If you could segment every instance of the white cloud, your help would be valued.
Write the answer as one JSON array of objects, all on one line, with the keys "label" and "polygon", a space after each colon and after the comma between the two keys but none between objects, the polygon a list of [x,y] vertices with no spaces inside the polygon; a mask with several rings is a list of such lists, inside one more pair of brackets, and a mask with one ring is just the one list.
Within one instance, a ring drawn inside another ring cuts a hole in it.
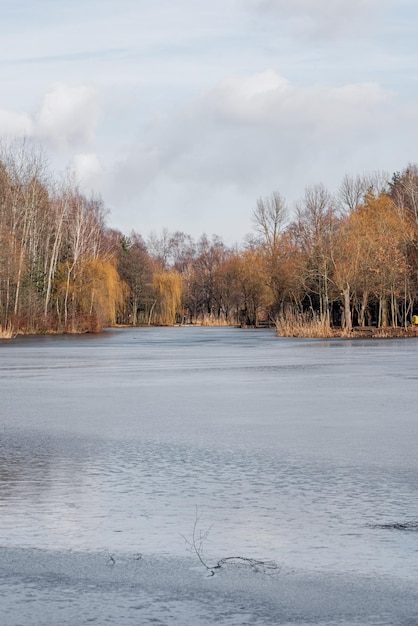
[{"label": "white cloud", "polygon": [[0,109],[0,134],[4,136],[33,138],[48,142],[55,148],[70,149],[84,148],[93,142],[95,129],[97,124],[99,115],[98,96],[94,89],[86,85],[70,86],[62,83],[58,83],[51,86],[43,96],[40,105],[34,114],[17,112],[12,110]]},{"label": "white cloud", "polygon": [[76,147],[88,145],[93,141],[94,133],[98,120],[99,112],[98,97],[96,91],[91,87],[84,85],[71,86],[61,83],[57,83],[52,86],[43,97],[41,104],[35,116],[35,132],[41,139],[45,139],[60,147],[65,148],[69,146]]},{"label": "white cloud", "polygon": [[178,228],[196,234],[195,229],[224,234],[231,241],[236,230],[236,240],[250,229],[249,220],[256,198],[278,189],[292,202],[302,194],[305,185],[320,182],[337,186],[345,173],[390,168],[382,159],[386,156],[380,145],[386,140],[381,128],[395,132],[390,126],[392,109],[396,104],[396,96],[375,83],[356,83],[337,86],[316,85],[298,86],[271,70],[252,75],[223,80],[177,114],[161,118],[141,135],[136,136],[130,150],[113,170],[109,189],[112,205],[121,204],[121,198],[130,207],[132,223],[136,222],[140,230],[151,222]]},{"label": "white cloud", "polygon": [[33,122],[27,114],[14,112],[9,110],[0,109],[0,135],[6,137],[30,137],[33,132]]},{"label": "white cloud", "polygon": [[103,172],[103,168],[97,155],[93,153],[81,153],[75,155],[70,166],[70,168],[76,176],[77,180],[84,186],[94,183],[100,177]]},{"label": "white cloud", "polygon": [[296,136],[309,140],[309,134],[320,132],[324,141],[337,133],[340,137],[354,134],[375,128],[382,120],[382,116],[393,97],[392,92],[382,89],[377,83],[357,83],[338,86],[314,86],[302,87],[292,84],[272,70],[248,77],[223,80],[199,104],[204,115],[217,119],[224,127],[230,124],[258,128],[263,132],[263,128],[269,132],[294,132]]}]

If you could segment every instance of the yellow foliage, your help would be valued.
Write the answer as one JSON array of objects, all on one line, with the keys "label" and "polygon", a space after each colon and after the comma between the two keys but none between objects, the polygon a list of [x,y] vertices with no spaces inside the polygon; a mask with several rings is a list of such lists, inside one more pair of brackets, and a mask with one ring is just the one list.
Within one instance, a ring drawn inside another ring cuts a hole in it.
[{"label": "yellow foliage", "polygon": [[105,324],[114,324],[116,320],[117,309],[123,304],[125,293],[125,287],[119,276],[117,269],[111,260],[101,260],[100,257],[91,259],[84,264],[83,273],[83,288],[80,294],[80,303],[85,311],[89,306],[89,314],[94,313],[101,322]]},{"label": "yellow foliage", "polygon": [[154,288],[156,289],[159,296],[160,314],[160,323],[164,325],[174,325],[176,318],[176,314],[180,312],[181,307],[182,289],[182,284],[181,275],[176,271],[171,271],[167,272],[161,272],[154,275]]},{"label": "yellow foliage", "polygon": [[56,275],[55,289],[58,299],[62,301],[67,312],[74,321],[79,317],[95,317],[100,326],[115,324],[117,311],[123,304],[127,289],[126,285],[120,278],[114,260],[108,257],[104,259],[100,257],[80,258],[75,266],[70,266],[66,263],[59,264]]}]

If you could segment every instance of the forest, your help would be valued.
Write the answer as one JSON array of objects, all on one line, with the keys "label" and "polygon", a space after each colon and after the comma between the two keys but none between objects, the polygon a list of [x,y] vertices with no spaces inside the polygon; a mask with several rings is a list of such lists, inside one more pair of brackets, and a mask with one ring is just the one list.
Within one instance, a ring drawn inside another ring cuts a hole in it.
[{"label": "forest", "polygon": [[336,194],[332,194],[320,183],[307,187],[294,209],[290,212],[283,196],[276,191],[254,202],[253,231],[239,246],[227,247],[220,236],[204,234],[196,241],[187,233],[164,230],[145,239],[138,232],[122,233],[107,226],[107,210],[101,197],[87,197],[71,175],[56,179],[41,148],[21,142],[2,143],[0,147],[0,337],[10,337],[17,334],[97,332],[110,325],[228,324],[253,327],[271,325],[282,335],[330,336],[336,333],[348,335],[354,327],[407,328],[418,309],[418,165],[410,164],[392,175],[379,172],[344,177]]}]

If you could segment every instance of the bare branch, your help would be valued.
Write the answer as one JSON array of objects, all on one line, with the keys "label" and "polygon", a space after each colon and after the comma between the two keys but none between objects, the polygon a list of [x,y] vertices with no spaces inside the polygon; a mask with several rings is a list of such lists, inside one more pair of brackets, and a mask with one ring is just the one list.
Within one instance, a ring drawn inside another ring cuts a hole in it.
[{"label": "bare branch", "polygon": [[181,535],[191,550],[197,557],[200,562],[210,574],[210,576],[214,576],[216,570],[220,570],[224,566],[229,564],[250,566],[255,572],[260,572],[273,571],[279,574],[281,567],[273,560],[262,560],[239,556],[233,556],[225,557],[217,561],[215,565],[209,565],[204,556],[204,544],[208,537],[213,526],[213,524],[203,532],[199,530],[198,525],[201,518],[198,507],[196,506],[195,518],[193,526],[192,538],[189,540],[183,535]]},{"label": "bare branch", "polygon": [[288,210],[284,199],[279,192],[274,192],[270,197],[258,199],[256,208],[253,213],[253,220],[256,232],[259,234],[265,244],[270,248],[275,248],[279,238],[280,234],[283,230],[286,224],[288,216]]}]

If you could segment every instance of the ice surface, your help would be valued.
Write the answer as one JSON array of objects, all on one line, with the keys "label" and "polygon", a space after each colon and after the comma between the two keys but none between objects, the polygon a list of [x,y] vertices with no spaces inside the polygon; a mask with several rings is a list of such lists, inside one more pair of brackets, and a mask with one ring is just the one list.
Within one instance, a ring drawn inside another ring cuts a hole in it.
[{"label": "ice surface", "polygon": [[2,595],[1,601],[2,624],[13,626],[37,624],[70,626],[94,623],[101,624],[157,624],[169,626],[219,624],[223,625],[304,624],[338,625],[365,624],[412,625],[411,616],[416,616],[418,595],[414,588],[366,578],[340,575],[310,575],[288,571],[273,575],[257,573],[241,568],[228,567],[212,577],[205,575],[187,560],[175,558],[149,557],[138,559],[137,555],[116,555],[113,563],[106,554],[42,551],[34,549],[2,549],[1,583]]},{"label": "ice surface", "polygon": [[[182,327],[109,330],[101,336],[20,338],[0,344],[0,457],[1,609],[5,626],[21,624],[148,623],[175,624],[417,624],[418,532],[389,526],[418,521],[417,474],[418,421],[416,408],[417,340],[301,340],[276,338],[271,331]],[[229,565],[211,578],[188,549],[198,512],[197,533],[210,532],[204,543],[204,558],[211,564],[228,555],[275,560],[281,567],[280,573],[256,573],[248,568]]]}]

